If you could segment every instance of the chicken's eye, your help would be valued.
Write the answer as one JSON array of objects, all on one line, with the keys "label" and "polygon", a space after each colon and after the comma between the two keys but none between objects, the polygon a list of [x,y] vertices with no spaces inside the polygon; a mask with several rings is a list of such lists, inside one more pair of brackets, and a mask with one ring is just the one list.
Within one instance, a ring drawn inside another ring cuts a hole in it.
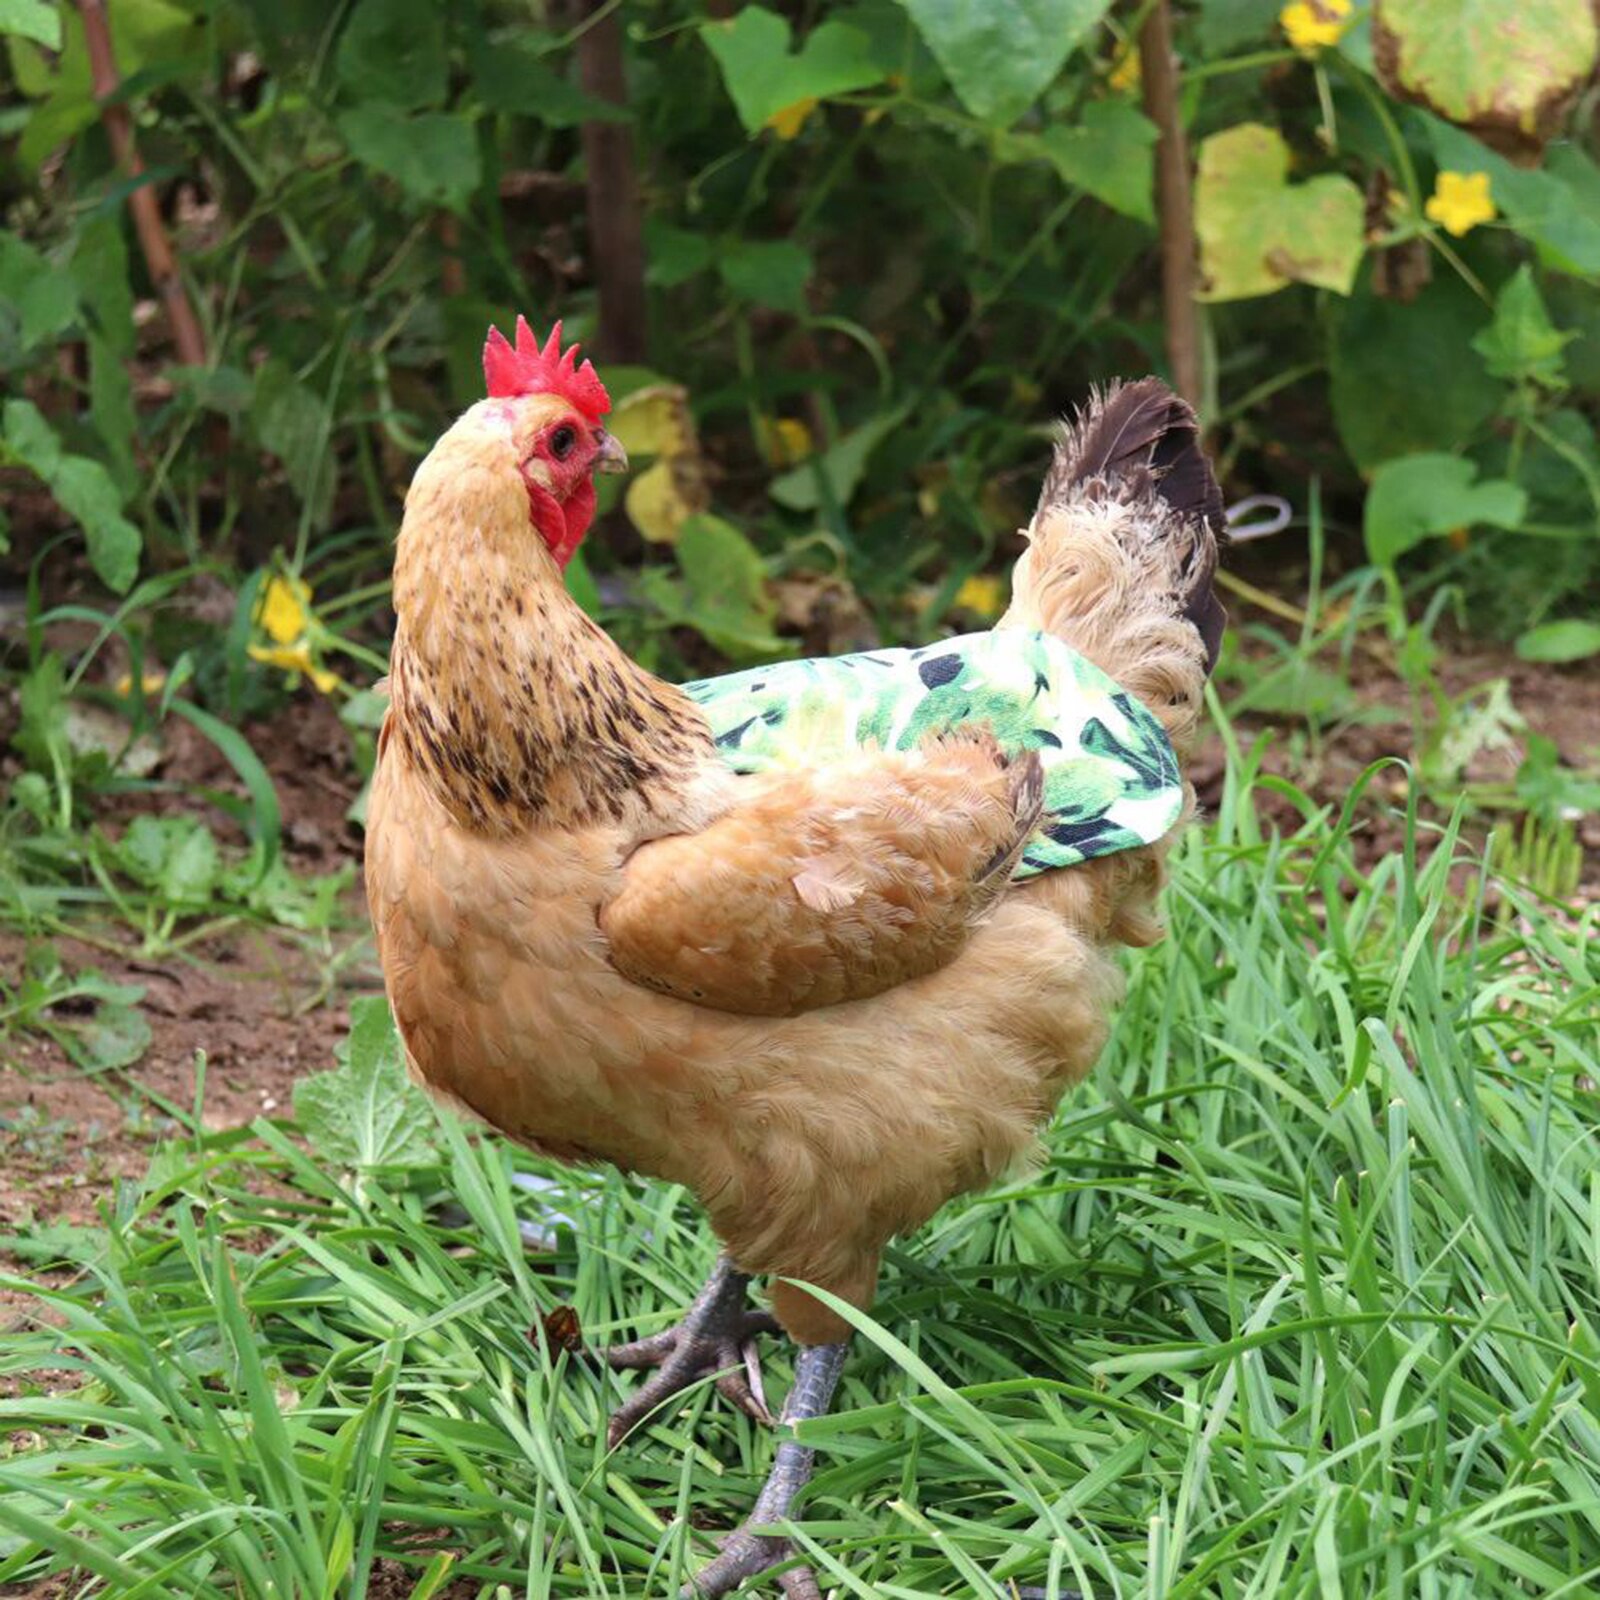
[{"label": "chicken's eye", "polygon": [[576,442],[576,430],[568,425],[562,425],[552,433],[549,443],[551,453],[557,461],[564,461],[570,454]]}]

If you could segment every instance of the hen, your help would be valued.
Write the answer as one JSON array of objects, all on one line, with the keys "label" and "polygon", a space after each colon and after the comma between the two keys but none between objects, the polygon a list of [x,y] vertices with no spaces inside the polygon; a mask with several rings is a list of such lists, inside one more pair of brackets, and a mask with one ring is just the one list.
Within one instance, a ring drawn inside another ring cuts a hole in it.
[{"label": "hen", "polygon": [[[686,1185],[704,1205],[727,1253],[678,1328],[609,1353],[613,1366],[657,1368],[611,1420],[613,1445],[645,1415],[706,1375],[753,1416],[767,1413],[739,1358],[764,1318],[745,1303],[750,1276],[770,1274],[774,1320],[800,1345],[785,1421],[825,1411],[844,1360],[849,1324],[800,1282],[868,1307],[886,1241],[1029,1158],[1038,1128],[1101,1051],[1120,989],[1110,947],[1151,942],[1164,854],[1193,803],[1182,769],[1225,618],[1211,588],[1223,507],[1189,408],[1154,378],[1106,391],[1061,434],[1013,581],[1014,600],[995,630],[919,649],[782,665],[678,688],[641,671],[568,596],[561,573],[594,514],[593,474],[627,464],[601,423],[610,403],[598,376],[553,334],[542,348],[519,318],[515,347],[492,329],[484,357],[489,397],[462,415],[416,471],[396,551],[391,696],[369,809],[366,881],[388,992],[412,1070],[435,1094],[550,1157],[622,1167]],[[781,1542],[753,1531],[782,1520],[810,1472],[810,1452],[787,1436],[751,1516],[685,1593],[717,1596],[786,1555]]]}]

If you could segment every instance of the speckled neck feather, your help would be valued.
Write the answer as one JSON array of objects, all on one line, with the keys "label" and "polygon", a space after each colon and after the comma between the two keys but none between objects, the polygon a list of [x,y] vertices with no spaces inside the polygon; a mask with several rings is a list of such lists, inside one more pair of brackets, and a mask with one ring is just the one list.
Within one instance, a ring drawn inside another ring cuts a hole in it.
[{"label": "speckled neck feather", "polygon": [[461,825],[492,834],[624,819],[670,806],[713,750],[703,716],[679,691],[642,671],[575,605],[531,520],[528,496],[505,439],[470,426],[470,412],[421,465],[409,493],[395,564],[394,602],[398,618],[391,668],[391,737]]}]

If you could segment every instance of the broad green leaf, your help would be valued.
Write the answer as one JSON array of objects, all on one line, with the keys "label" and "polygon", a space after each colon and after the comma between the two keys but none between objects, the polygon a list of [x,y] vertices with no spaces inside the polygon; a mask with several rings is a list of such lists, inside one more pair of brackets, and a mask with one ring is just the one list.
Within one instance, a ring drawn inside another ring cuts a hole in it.
[{"label": "broad green leaf", "polygon": [[811,258],[803,247],[790,241],[735,240],[723,247],[718,258],[718,267],[723,280],[735,295],[750,302],[799,315],[806,310],[804,291],[812,270]]},{"label": "broad green leaf", "polygon": [[1242,45],[1273,38],[1283,0],[1206,0],[1205,4],[1197,9],[1196,18],[1202,54],[1208,62],[1227,55]]},{"label": "broad green leaf", "polygon": [[1157,128],[1129,102],[1121,98],[1092,101],[1084,106],[1078,124],[1051,126],[1038,139],[1064,180],[1094,196],[1113,209],[1147,223],[1154,223],[1152,190],[1153,150],[1159,134]]},{"label": "broad green leaf", "polygon": [[1526,494],[1508,480],[1477,481],[1474,463],[1454,455],[1431,453],[1409,456],[1384,464],[1374,474],[1366,502],[1364,530],[1368,555],[1375,564],[1391,566],[1398,557],[1430,536],[1479,524],[1515,529],[1526,511]]},{"label": "broad green leaf", "polygon": [[300,500],[309,506],[314,524],[325,522],[334,487],[334,459],[330,436],[333,425],[327,402],[295,378],[286,363],[271,358],[257,372],[250,417],[259,443],[281,461],[285,474]]},{"label": "broad green leaf", "polygon": [[336,59],[337,76],[350,97],[359,101],[377,101],[406,110],[440,106],[447,95],[449,58],[446,47],[445,9],[429,0],[359,0],[341,34]]},{"label": "broad green leaf", "polygon": [[[74,5],[62,4],[57,9],[61,32],[59,56],[49,57],[22,37],[9,40],[13,70],[24,95],[45,101],[31,115],[18,143],[18,158],[27,166],[38,167],[55,150],[98,119],[81,17]],[[204,17],[165,0],[117,0],[106,8],[116,60],[124,83],[155,67],[198,69],[209,59],[208,24]]]},{"label": "broad green leaf", "polygon": [[1204,140],[1200,150],[1195,198],[1195,222],[1201,250],[1201,298],[1215,302],[1270,294],[1295,280],[1349,294],[1364,246],[1364,204],[1360,190],[1346,177],[1329,173],[1295,185],[1288,182],[1290,151],[1276,130],[1259,123],[1244,123]]},{"label": "broad green leaf", "polygon": [[820,99],[876,85],[886,74],[873,57],[867,35],[839,21],[826,21],[811,31],[797,52],[791,53],[791,26],[788,20],[761,6],[747,4],[733,18],[701,24],[701,36],[718,64],[727,89],[745,129],[754,136],[781,112],[803,101]]},{"label": "broad green leaf", "polygon": [[416,199],[461,211],[480,183],[479,147],[471,124],[461,117],[439,113],[425,113],[408,116],[388,106],[368,102],[338,115],[337,128],[356,159],[392,179]]},{"label": "broad green leaf", "polygon": [[878,443],[900,423],[906,413],[901,408],[873,418],[840,438],[819,457],[803,462],[769,483],[769,494],[778,504],[795,511],[814,511],[823,503],[817,480],[819,471],[825,479],[833,501],[840,506],[846,505],[854,495],[869,456]]},{"label": "broad green leaf", "polygon": [[670,289],[712,266],[716,253],[714,243],[706,234],[678,227],[649,218],[643,227],[647,264],[646,277],[650,284]]},{"label": "broad green leaf", "polygon": [[74,323],[78,314],[78,293],[71,277],[44,254],[13,232],[0,233],[0,301],[16,316],[24,352],[55,338]]},{"label": "broad green leaf", "polygon": [[1516,641],[1516,653],[1524,660],[1540,662],[1567,663],[1600,654],[1600,622],[1573,618],[1546,623],[1525,632]]},{"label": "broad green leaf", "polygon": [[[1553,739],[1531,732],[1526,739],[1526,755],[1516,774],[1515,787],[1519,800],[1537,815],[1550,822],[1575,813],[1600,814],[1600,780],[1570,769],[1563,764],[1559,747]],[[1600,641],[1593,648],[1600,651]]]},{"label": "broad green leaf", "polygon": [[1506,394],[1504,385],[1489,376],[1470,344],[1488,317],[1479,300],[1454,272],[1441,274],[1409,305],[1371,294],[1363,284],[1348,301],[1338,306],[1329,328],[1330,390],[1334,420],[1347,452],[1364,472],[1389,459],[1415,451],[1448,450],[1469,439],[1493,414]]},{"label": "broad green leaf", "polygon": [[127,591],[136,575],[142,540],[139,529],[122,515],[122,496],[106,468],[97,460],[64,452],[53,430],[32,402],[14,398],[5,402],[3,417],[4,444],[22,464],[42,479],[65,511],[83,528],[92,567],[101,580],[119,594]]},{"label": "broad green leaf", "polygon": [[1544,171],[1520,168],[1465,132],[1437,118],[1426,119],[1434,155],[1440,168],[1463,173],[1484,172],[1489,176],[1491,197],[1508,222],[1536,247],[1544,264],[1565,272],[1588,276],[1600,275],[1600,169],[1577,147],[1561,147],[1551,152]]},{"label": "broad green leaf", "polygon": [[901,0],[963,105],[977,118],[1003,126],[1011,124],[1034,103],[1055,78],[1072,51],[1091,33],[1109,8],[1109,0],[1011,0],[1001,5],[979,0]]},{"label": "broad green leaf", "polygon": [[473,54],[473,80],[479,98],[493,111],[531,117],[547,126],[561,128],[576,126],[586,121],[628,121],[631,115],[626,108],[586,94],[576,83],[545,61],[544,54],[532,41],[515,36],[482,45]]},{"label": "broad green leaf", "polygon": [[57,1031],[57,1035],[77,1064],[89,1072],[111,1071],[131,1066],[141,1059],[152,1042],[152,1031],[141,1010],[134,1006],[118,1004],[100,1004],[86,1022]]},{"label": "broad green leaf", "polygon": [[766,563],[738,528],[711,514],[689,516],[680,530],[675,550],[681,580],[655,567],[642,572],[639,586],[646,599],[672,624],[692,627],[729,658],[736,661],[761,660],[792,653],[793,643],[772,633],[775,604],[766,587]]},{"label": "broad green leaf", "polygon": [[401,1047],[384,997],[366,995],[351,1001],[351,1030],[339,1053],[339,1067],[301,1079],[294,1090],[294,1113],[319,1159],[358,1169],[423,1165],[433,1158],[434,1117],[426,1096],[411,1083],[402,1062]]},{"label": "broad green leaf", "polygon": [[214,837],[204,824],[194,819],[173,819],[187,825],[175,831],[160,876],[158,887],[163,899],[173,906],[191,910],[201,908],[209,901],[221,871],[221,859]]},{"label": "broad green leaf", "polygon": [[0,0],[0,35],[14,35],[34,41],[53,51],[60,50],[62,42],[62,32],[60,12],[57,5],[45,0]]},{"label": "broad green leaf", "polygon": [[1377,0],[1374,9],[1374,53],[1381,77],[1390,91],[1424,105],[1451,121],[1484,133],[1503,146],[1535,147],[1552,135],[1570,98],[1594,70],[1600,33],[1591,0]]},{"label": "broad green leaf", "polygon": [[1528,265],[1524,263],[1497,294],[1492,323],[1472,340],[1491,375],[1518,381],[1533,381],[1554,389],[1566,386],[1563,347],[1577,335],[1554,328]]}]

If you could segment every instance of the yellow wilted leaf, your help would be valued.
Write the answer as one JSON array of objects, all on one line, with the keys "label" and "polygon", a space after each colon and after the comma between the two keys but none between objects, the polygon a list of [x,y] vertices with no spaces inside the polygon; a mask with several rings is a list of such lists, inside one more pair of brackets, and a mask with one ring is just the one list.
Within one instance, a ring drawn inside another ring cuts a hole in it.
[{"label": "yellow wilted leaf", "polygon": [[608,429],[632,456],[656,457],[652,465],[634,476],[624,495],[626,513],[644,538],[657,543],[675,543],[687,517],[709,508],[704,466],[685,387],[675,384],[656,384],[632,393],[618,405],[608,421]]},{"label": "yellow wilted leaf", "polygon": [[687,391],[679,384],[658,384],[635,390],[619,403],[608,418],[607,429],[623,446],[630,456],[675,455],[695,446],[693,422],[689,411]]},{"label": "yellow wilted leaf", "polygon": [[654,543],[675,543],[684,523],[695,509],[683,493],[677,481],[670,461],[661,459],[632,479],[625,493],[625,508],[630,519],[643,537]]}]

